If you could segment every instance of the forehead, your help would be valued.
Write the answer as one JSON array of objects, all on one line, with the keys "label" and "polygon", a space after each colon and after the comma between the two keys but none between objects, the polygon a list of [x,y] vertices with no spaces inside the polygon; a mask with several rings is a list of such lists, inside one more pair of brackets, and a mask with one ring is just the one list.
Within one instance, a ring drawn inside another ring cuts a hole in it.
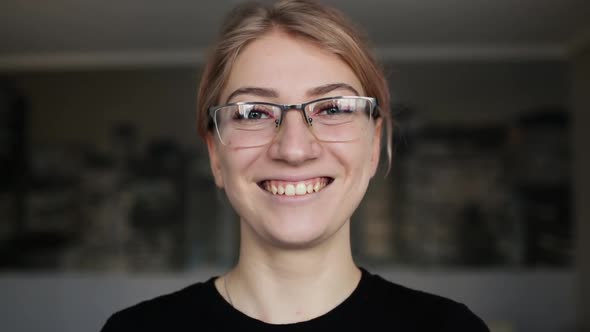
[{"label": "forehead", "polygon": [[301,98],[306,98],[306,92],[318,86],[336,83],[344,83],[350,85],[363,94],[362,84],[352,70],[340,57],[308,40],[279,31],[272,31],[255,40],[242,49],[234,63],[227,82],[222,92],[220,100],[224,103],[231,91],[247,86],[277,90],[281,102],[302,102]]}]

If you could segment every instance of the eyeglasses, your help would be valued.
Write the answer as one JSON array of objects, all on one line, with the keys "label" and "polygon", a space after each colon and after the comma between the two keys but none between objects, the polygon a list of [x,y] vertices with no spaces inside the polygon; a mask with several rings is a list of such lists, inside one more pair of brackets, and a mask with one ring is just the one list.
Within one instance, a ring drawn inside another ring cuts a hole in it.
[{"label": "eyeglasses", "polygon": [[231,147],[255,147],[270,144],[279,130],[285,113],[290,110],[300,110],[306,122],[314,135],[318,140],[328,142],[345,142],[354,140],[359,138],[368,126],[377,106],[376,98],[359,96],[340,96],[319,99],[300,104],[289,105],[263,102],[241,102],[211,107],[209,111],[221,143]]}]

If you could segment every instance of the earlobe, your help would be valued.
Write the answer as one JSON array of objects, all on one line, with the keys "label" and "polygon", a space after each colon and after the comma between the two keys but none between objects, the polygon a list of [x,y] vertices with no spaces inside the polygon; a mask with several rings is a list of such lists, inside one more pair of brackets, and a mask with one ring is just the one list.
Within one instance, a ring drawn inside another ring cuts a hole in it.
[{"label": "earlobe", "polygon": [[223,179],[221,170],[221,166],[217,149],[214,136],[212,135],[207,135],[206,140],[208,151],[209,159],[210,161],[210,165],[215,182],[216,186],[223,190],[223,186],[224,187],[223,183]]}]

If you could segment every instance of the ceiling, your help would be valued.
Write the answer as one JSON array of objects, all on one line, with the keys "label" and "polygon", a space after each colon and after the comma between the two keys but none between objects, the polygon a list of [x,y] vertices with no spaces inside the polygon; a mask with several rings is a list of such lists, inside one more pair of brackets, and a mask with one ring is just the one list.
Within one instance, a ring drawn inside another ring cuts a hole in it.
[{"label": "ceiling", "polygon": [[[201,62],[207,46],[213,39],[223,16],[238,0],[219,0],[213,1],[179,0],[165,2],[160,0],[128,0],[108,1],[86,0],[59,0],[45,1],[1,0],[0,8],[0,69],[4,70],[82,66],[185,64]],[[324,0],[330,4],[334,4],[350,16],[366,31],[382,58],[405,60],[452,58],[565,58],[577,45],[590,42],[590,1],[586,0],[365,0]]]}]

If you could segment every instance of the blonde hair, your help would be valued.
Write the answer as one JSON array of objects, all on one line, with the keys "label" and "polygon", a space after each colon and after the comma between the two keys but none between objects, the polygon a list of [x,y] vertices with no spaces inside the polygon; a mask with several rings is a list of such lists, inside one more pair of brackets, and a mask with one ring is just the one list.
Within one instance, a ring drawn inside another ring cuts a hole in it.
[{"label": "blonde hair", "polygon": [[229,76],[234,62],[241,48],[273,29],[277,28],[289,34],[304,38],[337,55],[350,67],[359,79],[367,95],[378,99],[377,116],[383,119],[386,131],[386,144],[389,168],[391,164],[392,152],[392,131],[393,123],[390,107],[390,93],[383,69],[370,52],[366,39],[341,12],[311,0],[281,0],[269,5],[254,3],[246,3],[235,8],[228,16],[222,28],[218,41],[214,46],[202,74],[197,99],[197,126],[199,135],[204,138],[213,127],[207,112],[209,108],[218,104],[220,95]]}]

